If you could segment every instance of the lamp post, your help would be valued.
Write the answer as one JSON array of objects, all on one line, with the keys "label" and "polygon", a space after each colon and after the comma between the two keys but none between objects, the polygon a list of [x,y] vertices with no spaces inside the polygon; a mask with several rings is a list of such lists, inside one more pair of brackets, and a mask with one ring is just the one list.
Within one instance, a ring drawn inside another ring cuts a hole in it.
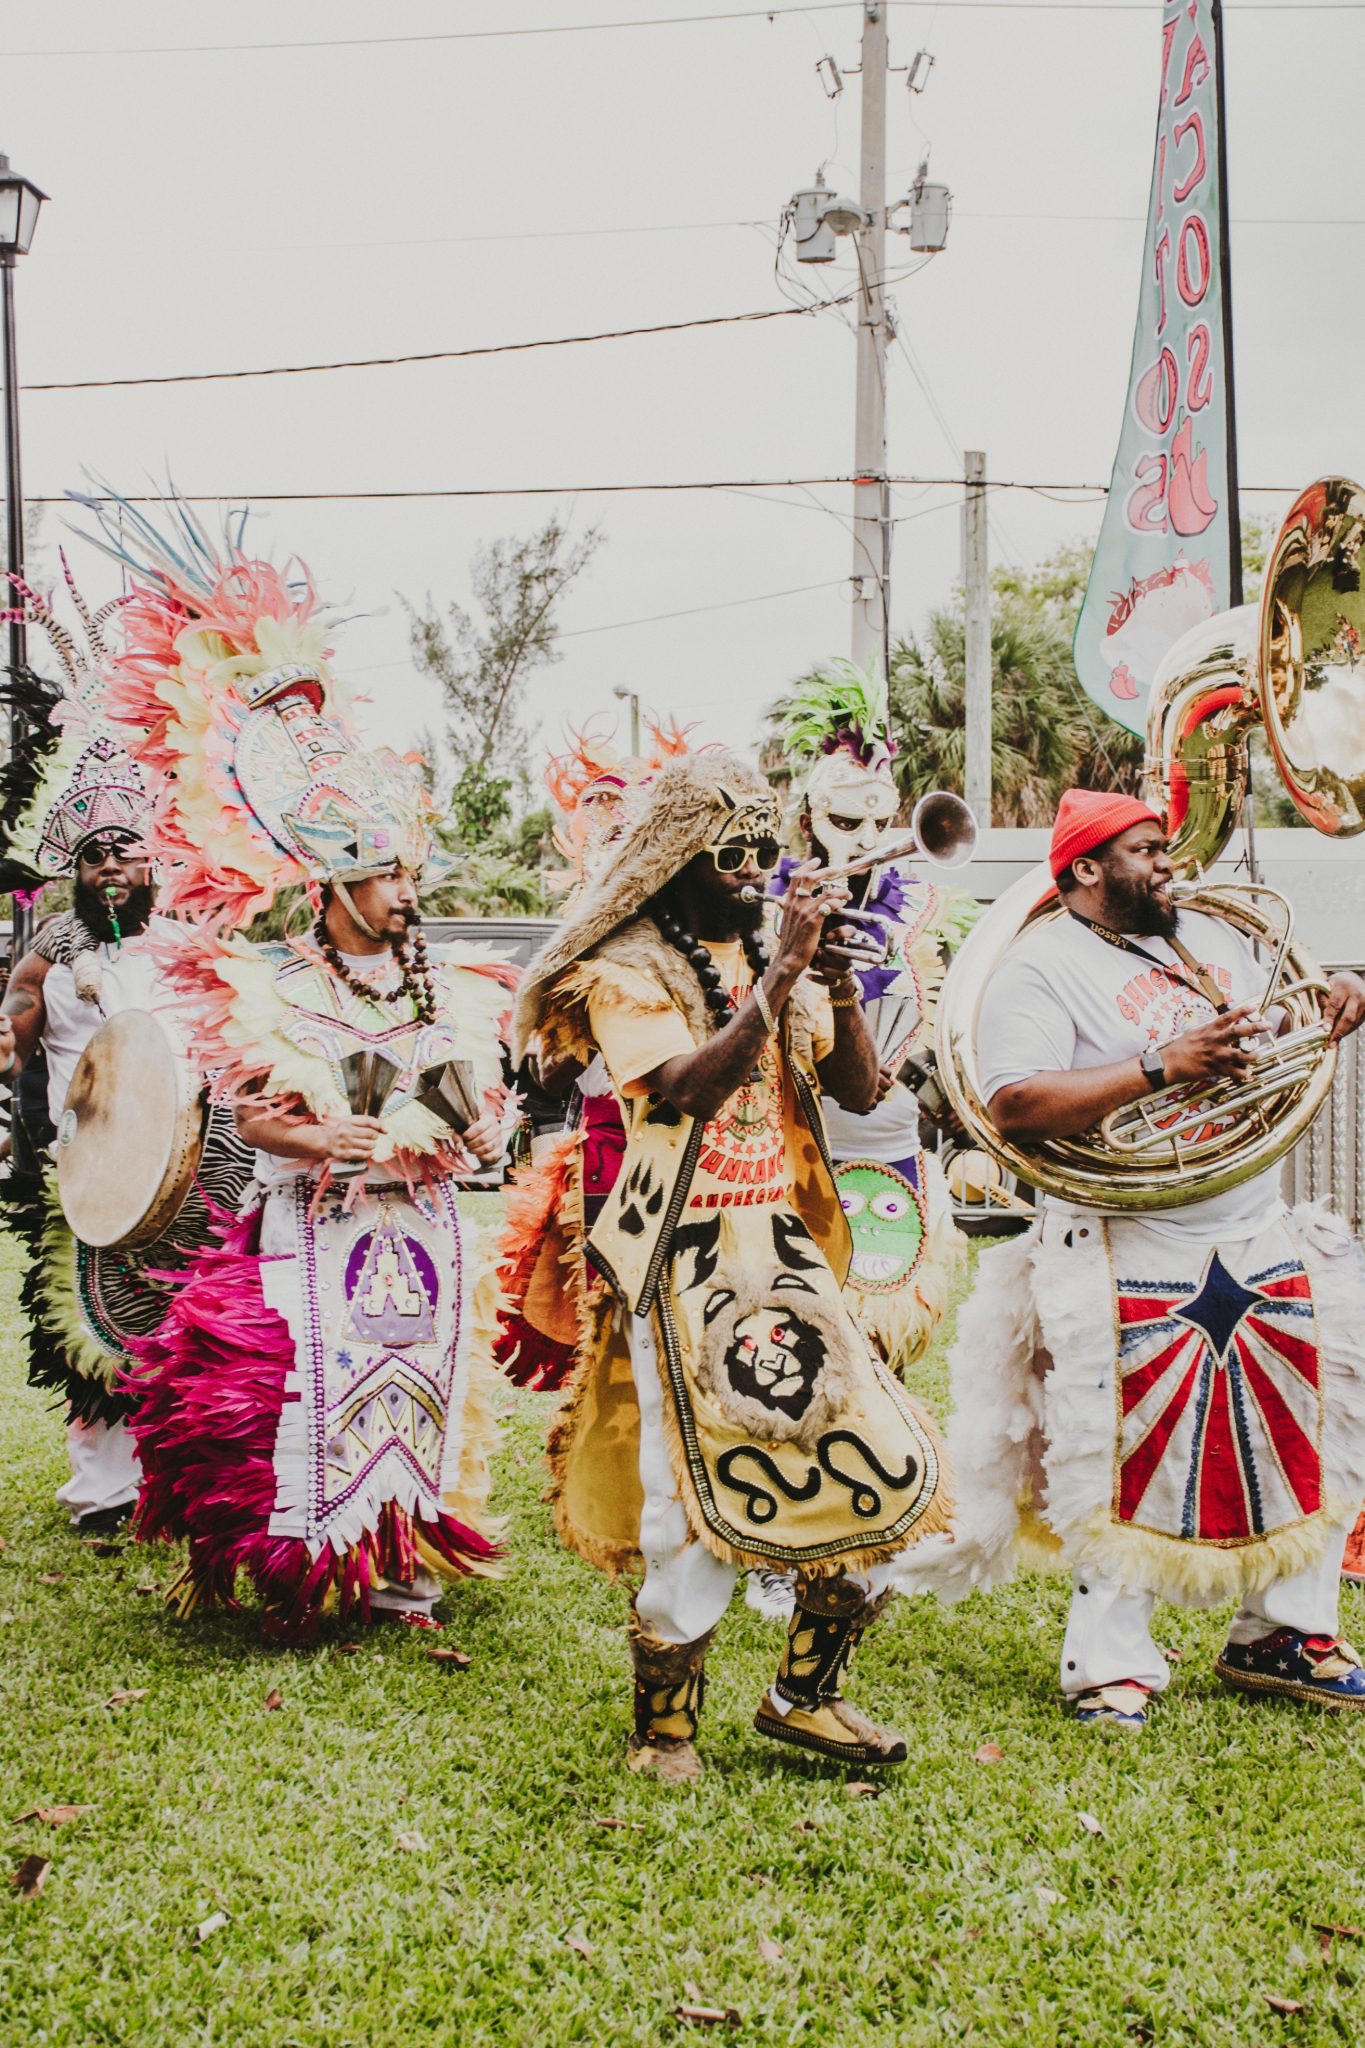
[{"label": "lamp post", "polygon": [[640,700],[638,694],[630,690],[625,685],[618,685],[613,687],[613,695],[619,700],[628,700],[630,704],[631,753],[633,758],[638,759],[640,755]]},{"label": "lamp post", "polygon": [[[28,253],[45,194],[28,179],[12,171],[8,156],[0,152],[0,321],[3,327],[3,372],[5,401],[6,568],[11,577],[22,577],[24,566],[24,521],[21,469],[13,272],[18,258]],[[12,616],[9,626],[9,669],[15,675],[26,666],[26,637],[22,615]],[[29,912],[14,899],[11,966],[15,965],[28,941]],[[11,714],[10,741],[11,757],[17,759],[25,738],[22,716],[17,711]],[[17,593],[11,583],[6,595],[6,604],[18,613]]]}]

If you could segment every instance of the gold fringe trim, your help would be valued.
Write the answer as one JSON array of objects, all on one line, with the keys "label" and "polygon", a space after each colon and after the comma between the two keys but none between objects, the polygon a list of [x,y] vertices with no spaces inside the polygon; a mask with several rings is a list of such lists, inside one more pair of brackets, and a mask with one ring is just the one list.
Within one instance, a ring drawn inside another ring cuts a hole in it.
[{"label": "gold fringe trim", "polygon": [[678,1014],[662,985],[654,989],[643,972],[596,956],[577,962],[556,980],[548,994],[539,1029],[544,1056],[551,1061],[573,1056],[587,1065],[598,1050],[588,1022],[589,1003],[595,998],[608,997],[617,1008],[629,1015]]},{"label": "gold fringe trim", "polygon": [[1322,1559],[1331,1529],[1352,1524],[1359,1505],[1328,1495],[1321,1510],[1309,1518],[1243,1545],[1220,1547],[1116,1523],[1107,1507],[1098,1510],[1052,1555],[1068,1567],[1087,1566],[1114,1582],[1137,1586],[1175,1604],[1204,1605],[1262,1590],[1276,1581],[1316,1565]]},{"label": "gold fringe trim", "polygon": [[[556,1413],[547,1436],[546,1457],[551,1476],[545,1497],[552,1510],[555,1529],[563,1545],[614,1580],[626,1573],[643,1573],[643,1561],[638,1548],[638,1525],[635,1541],[614,1540],[594,1534],[572,1518],[567,1502],[569,1463],[588,1403],[592,1379],[602,1364],[607,1341],[618,1304],[604,1286],[593,1295],[585,1289],[584,1313],[585,1339],[564,1401]],[[636,1435],[638,1466],[638,1409]]]}]

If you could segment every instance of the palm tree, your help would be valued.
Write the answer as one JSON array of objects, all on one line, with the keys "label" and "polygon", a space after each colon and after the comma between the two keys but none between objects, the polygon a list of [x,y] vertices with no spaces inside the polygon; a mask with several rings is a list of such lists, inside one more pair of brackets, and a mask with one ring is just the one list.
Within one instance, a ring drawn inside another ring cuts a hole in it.
[{"label": "palm tree", "polygon": [[[1013,596],[997,602],[992,617],[993,709],[992,822],[1004,826],[1036,826],[1050,823],[1062,790],[1076,782],[1087,751],[1093,748],[1096,718],[1080,695],[1072,667],[1069,637],[1063,625]],[[890,684],[891,724],[898,737],[897,780],[908,799],[934,787],[962,788],[964,767],[965,627],[960,606],[932,613],[924,639],[906,636],[892,648]],[[1115,778],[1106,772],[1102,784],[1110,786]]]}]

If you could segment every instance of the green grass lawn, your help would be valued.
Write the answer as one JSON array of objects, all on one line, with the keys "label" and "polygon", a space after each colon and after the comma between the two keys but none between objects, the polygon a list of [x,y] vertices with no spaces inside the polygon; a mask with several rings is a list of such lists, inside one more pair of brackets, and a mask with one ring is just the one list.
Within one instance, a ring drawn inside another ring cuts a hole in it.
[{"label": "green grass lawn", "polygon": [[[680,2002],[735,2008],[737,2043],[924,2044],[1333,2043],[1365,2040],[1365,1938],[1317,1933],[1314,1922],[1365,1930],[1365,1717],[1337,1719],[1227,1695],[1209,1672],[1223,1618],[1162,1610],[1158,1634],[1179,1652],[1176,1681],[1141,1739],[1069,1726],[1053,1690],[1064,1602],[1060,1584],[1033,1579],[949,1613],[902,1601],[869,1639],[854,1676],[858,1700],[908,1731],[912,1758],[873,1799],[849,1792],[844,1774],[763,1743],[748,1724],[780,1639],[737,1601],[711,1655],[701,1786],[672,1794],[627,1775],[626,1595],[557,1547],[540,1500],[547,1399],[510,1394],[495,1495],[511,1524],[506,1578],[457,1590],[441,1610],[469,1668],[432,1662],[421,1634],[327,1630],[315,1650],[287,1655],[259,1644],[251,1614],[174,1623],[156,1597],[177,1566],[168,1551],[98,1555],[69,1535],[51,1497],[65,1470],[58,1417],[20,1381],[11,1248],[0,1246],[1,1360],[0,1745],[6,1873],[33,1853],[51,1860],[37,1897],[0,1887],[0,2043],[405,2048],[410,2044],[682,2043],[707,2032],[674,2016]],[[56,1803],[88,1809],[58,1827],[15,1817]],[[1346,1625],[1365,1635],[1365,1598],[1349,1594]],[[1301,2014],[1278,2015],[1266,1996],[1303,2002]],[[197,1945],[195,1929],[218,1913],[229,1917]]]}]

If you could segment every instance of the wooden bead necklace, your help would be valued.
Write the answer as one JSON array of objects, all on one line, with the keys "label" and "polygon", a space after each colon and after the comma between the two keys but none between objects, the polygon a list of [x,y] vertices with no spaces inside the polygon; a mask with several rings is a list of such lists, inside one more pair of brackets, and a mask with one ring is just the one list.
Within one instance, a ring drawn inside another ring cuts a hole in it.
[{"label": "wooden bead necklace", "polygon": [[428,960],[425,938],[419,927],[410,929],[406,950],[392,956],[400,971],[399,988],[384,995],[348,965],[326,930],[325,915],[320,914],[314,926],[314,936],[326,963],[341,982],[363,1000],[376,1004],[390,1002],[403,993],[411,999],[419,1022],[428,1026],[436,1021],[437,1003]]}]

